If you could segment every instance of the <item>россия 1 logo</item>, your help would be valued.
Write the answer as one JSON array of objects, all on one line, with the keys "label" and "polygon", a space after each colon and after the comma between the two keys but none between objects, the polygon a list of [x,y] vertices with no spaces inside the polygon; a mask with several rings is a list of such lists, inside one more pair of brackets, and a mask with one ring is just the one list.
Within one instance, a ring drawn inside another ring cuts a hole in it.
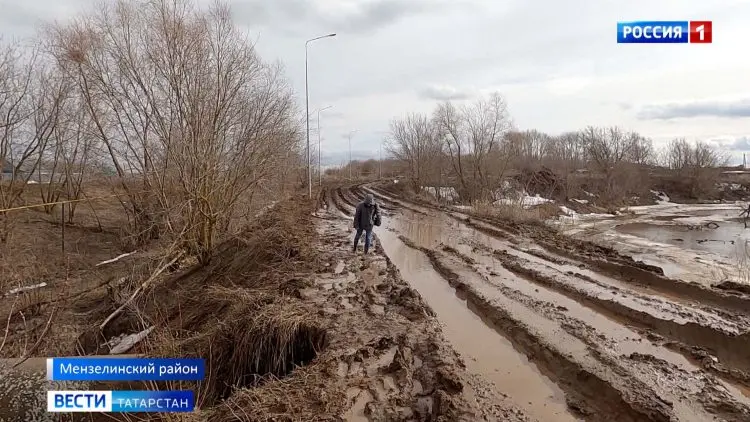
[{"label": "\u0440\u043e\u0441\u0441\u0438\u044f 1 logo", "polygon": [[631,22],[617,22],[617,43],[712,43],[712,21],[635,21]]}]

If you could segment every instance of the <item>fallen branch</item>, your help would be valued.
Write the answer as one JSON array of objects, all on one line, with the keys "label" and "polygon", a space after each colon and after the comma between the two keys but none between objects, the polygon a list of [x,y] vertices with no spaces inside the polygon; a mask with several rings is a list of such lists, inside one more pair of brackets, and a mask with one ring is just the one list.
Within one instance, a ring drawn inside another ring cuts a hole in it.
[{"label": "fallen branch", "polygon": [[20,359],[20,360],[13,365],[13,369],[18,366],[24,362],[29,359],[39,346],[43,340],[51,325],[51,323],[58,309],[57,305],[52,311],[44,329],[35,343]]},{"label": "fallen branch", "polygon": [[141,341],[147,337],[156,327],[152,326],[138,333],[128,335],[121,339],[120,343],[111,348],[110,353],[112,355],[122,354],[127,352],[131,349]]},{"label": "fallen branch", "polygon": [[12,289],[5,294],[5,296],[8,296],[13,295],[27,291],[44,287],[48,286],[46,282],[42,282],[37,284],[28,286],[24,286]]},{"label": "fallen branch", "polygon": [[170,267],[182,257],[183,253],[182,252],[177,255],[169,262],[156,271],[134,291],[130,297],[125,302],[106,318],[99,328],[101,331],[105,328],[107,324],[120,314],[143,290],[147,288],[149,284],[168,268]]},{"label": "fallen branch", "polygon": [[18,300],[18,297],[16,297],[13,302],[11,306],[10,312],[9,312],[4,333],[4,337],[3,338],[2,343],[0,343],[0,352],[3,349],[9,334],[10,323],[13,313],[14,307]]},{"label": "fallen branch", "polygon": [[94,266],[97,267],[111,263],[115,262],[123,258],[127,257],[137,252],[135,251],[127,253],[123,254],[122,254],[114,258],[100,262]]}]

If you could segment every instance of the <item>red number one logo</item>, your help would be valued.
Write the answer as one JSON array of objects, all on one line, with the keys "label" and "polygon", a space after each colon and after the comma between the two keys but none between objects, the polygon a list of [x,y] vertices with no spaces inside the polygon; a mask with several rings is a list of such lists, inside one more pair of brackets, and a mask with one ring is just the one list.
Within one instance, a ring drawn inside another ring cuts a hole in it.
[{"label": "red number one logo", "polygon": [[712,43],[712,21],[690,21],[689,28],[690,32],[689,37],[689,43]]}]

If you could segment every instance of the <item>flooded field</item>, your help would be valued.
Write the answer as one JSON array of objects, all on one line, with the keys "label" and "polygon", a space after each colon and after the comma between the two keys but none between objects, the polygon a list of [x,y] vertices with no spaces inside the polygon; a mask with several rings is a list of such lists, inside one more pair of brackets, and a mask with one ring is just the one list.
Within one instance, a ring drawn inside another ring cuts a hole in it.
[{"label": "flooded field", "polygon": [[745,284],[750,282],[750,228],[746,229],[739,215],[745,204],[664,204],[653,206],[632,207],[621,216],[594,215],[590,217],[584,216],[574,221],[570,219],[560,226],[563,232],[575,238],[588,239],[601,244],[610,246],[621,253],[648,264],[660,267],[666,276],[686,282],[697,283],[709,288],[725,281]]},{"label": "flooded field", "polygon": [[[498,222],[473,218],[459,212],[441,210],[407,201],[374,186],[336,191],[332,206],[348,216],[365,193],[374,193],[384,208],[384,225],[375,231],[382,247],[408,283],[415,288],[435,312],[450,343],[464,359],[468,370],[492,382],[496,390],[536,420],[662,421],[750,420],[750,356],[745,352],[750,346],[750,300],[702,289],[666,278],[661,269],[638,263],[612,251],[551,234],[538,226],[527,234]],[[611,226],[615,233],[649,242],[668,242],[674,235],[655,224],[629,223]],[[715,240],[732,232],[730,223],[724,231],[713,233]],[[692,237],[696,244],[705,244],[700,237]]]},{"label": "flooded field", "polygon": [[[649,223],[627,223],[615,227],[619,232],[644,238],[656,242],[669,244],[680,247],[697,251],[714,253],[729,259],[735,259],[746,256],[750,250],[750,229],[745,229],[744,224],[736,221],[721,221],[716,228],[703,226],[697,229],[687,225],[673,224],[668,225]],[[680,220],[677,217],[674,221]]]}]

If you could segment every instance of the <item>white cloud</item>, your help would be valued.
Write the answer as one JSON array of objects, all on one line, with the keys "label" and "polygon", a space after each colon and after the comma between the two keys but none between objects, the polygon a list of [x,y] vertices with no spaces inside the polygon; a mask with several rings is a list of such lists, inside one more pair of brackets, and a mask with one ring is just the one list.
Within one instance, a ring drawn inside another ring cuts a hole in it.
[{"label": "white cloud", "polygon": [[427,99],[439,101],[454,100],[465,100],[473,97],[476,94],[474,89],[460,89],[453,86],[445,85],[429,85],[419,90],[418,93],[420,97]]}]

